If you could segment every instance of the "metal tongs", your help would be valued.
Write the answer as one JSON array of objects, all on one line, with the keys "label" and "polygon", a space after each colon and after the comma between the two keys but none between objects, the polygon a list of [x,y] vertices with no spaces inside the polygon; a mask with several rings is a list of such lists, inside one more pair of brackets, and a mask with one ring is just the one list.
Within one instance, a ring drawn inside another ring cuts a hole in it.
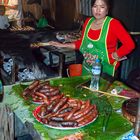
[{"label": "metal tongs", "polygon": [[110,117],[112,113],[112,107],[108,107],[110,108],[104,108],[104,113],[103,126],[102,131],[105,132],[107,128]]}]

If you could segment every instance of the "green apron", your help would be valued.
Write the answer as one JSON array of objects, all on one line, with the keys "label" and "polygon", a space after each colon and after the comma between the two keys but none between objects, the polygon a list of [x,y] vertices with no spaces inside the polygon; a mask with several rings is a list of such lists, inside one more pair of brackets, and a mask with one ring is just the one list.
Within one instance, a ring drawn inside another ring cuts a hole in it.
[{"label": "green apron", "polygon": [[106,42],[108,33],[109,25],[110,22],[112,18],[111,18],[107,16],[104,21],[103,26],[102,26],[100,34],[97,40],[90,39],[88,36],[88,33],[90,29],[92,23],[95,19],[92,17],[87,24],[87,26],[86,26],[83,38],[81,45],[80,50],[84,57],[82,73],[82,75],[86,75],[91,74],[92,65],[88,65],[90,64],[86,62],[91,59],[93,60],[93,63],[97,57],[98,58],[101,60],[102,68],[102,72],[106,73],[110,75],[114,76],[115,71],[115,67],[117,62],[114,62],[114,65],[110,64],[108,55],[107,44]]}]

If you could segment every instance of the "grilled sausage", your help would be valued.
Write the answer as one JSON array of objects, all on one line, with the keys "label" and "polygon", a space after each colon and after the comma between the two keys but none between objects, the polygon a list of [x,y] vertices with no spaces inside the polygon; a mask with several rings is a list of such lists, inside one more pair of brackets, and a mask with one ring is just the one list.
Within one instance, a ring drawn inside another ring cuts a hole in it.
[{"label": "grilled sausage", "polygon": [[40,117],[46,116],[48,112],[47,113],[46,106],[47,105],[42,105],[38,114],[39,118]]},{"label": "grilled sausage", "polygon": [[59,117],[53,116],[54,117],[50,117],[49,120],[54,121],[64,121],[64,118],[63,117]]},{"label": "grilled sausage", "polygon": [[55,127],[62,127],[62,124],[60,122],[54,121],[49,121],[48,124]]},{"label": "grilled sausage", "polygon": [[74,119],[74,120],[82,117],[89,113],[91,110],[95,109],[95,108],[92,104],[90,107],[83,112],[82,112],[76,116],[76,115],[71,118]]},{"label": "grilled sausage", "polygon": [[35,92],[34,94],[45,99],[46,98],[47,98],[44,94],[39,92]]},{"label": "grilled sausage", "polygon": [[38,84],[39,86],[40,81],[39,83],[39,80],[34,81],[32,84],[30,84],[28,88],[31,90],[33,90]]},{"label": "grilled sausage", "polygon": [[43,124],[48,124],[48,119],[46,118],[41,118],[41,122],[45,123]]},{"label": "grilled sausage", "polygon": [[78,122],[83,121],[86,119],[88,119],[88,117],[92,115],[92,117],[95,117],[97,114],[97,110],[91,110],[89,113],[84,116],[75,120]]},{"label": "grilled sausage", "polygon": [[65,95],[61,94],[60,95],[52,96],[50,97],[50,101],[55,101],[53,100],[59,99]]},{"label": "grilled sausage", "polygon": [[60,94],[60,90],[59,89],[55,89],[53,90],[44,94],[48,95],[46,96],[55,96],[59,94]]},{"label": "grilled sausage", "polygon": [[61,122],[61,125],[64,127],[74,127],[78,126],[78,123],[75,121],[63,121],[65,122]]},{"label": "grilled sausage", "polygon": [[30,92],[31,92],[29,88],[26,88],[23,92],[22,94],[24,98],[28,98],[25,96],[30,96]]},{"label": "grilled sausage", "polygon": [[50,104],[47,108],[47,111],[50,112],[52,111],[57,102],[55,101],[57,100],[54,101],[51,103]]},{"label": "grilled sausage", "polygon": [[49,92],[50,94],[50,88],[45,88],[41,87],[38,91],[42,93],[48,93]]},{"label": "grilled sausage", "polygon": [[64,121],[60,122],[56,121],[49,121],[48,124],[55,127],[74,127],[78,126],[78,123],[75,121]]},{"label": "grilled sausage", "polygon": [[57,112],[59,109],[65,105],[68,99],[67,97],[65,97],[61,98],[61,99],[56,105],[53,109],[53,112]]},{"label": "grilled sausage", "polygon": [[77,108],[73,108],[73,109],[67,116],[66,115],[64,119],[66,120],[70,120],[75,112],[80,109]]},{"label": "grilled sausage", "polygon": [[[69,112],[74,108],[70,107],[66,107],[68,108],[64,108],[63,110],[59,111],[59,114],[63,114],[64,113]],[[67,103],[67,105],[68,105],[68,104]]]},{"label": "grilled sausage", "polygon": [[85,106],[86,107],[79,110],[79,111],[74,114],[74,116],[77,116],[82,113],[86,111],[90,106],[90,102],[91,101],[87,100]]},{"label": "grilled sausage", "polygon": [[94,121],[94,117],[95,119],[97,115],[97,110],[92,110],[91,112],[83,117],[84,118],[80,120],[76,120],[78,121],[78,126],[82,126],[87,124],[91,122],[93,119]]},{"label": "grilled sausage", "polygon": [[50,104],[50,101],[47,97],[43,99],[43,102],[48,105]]}]

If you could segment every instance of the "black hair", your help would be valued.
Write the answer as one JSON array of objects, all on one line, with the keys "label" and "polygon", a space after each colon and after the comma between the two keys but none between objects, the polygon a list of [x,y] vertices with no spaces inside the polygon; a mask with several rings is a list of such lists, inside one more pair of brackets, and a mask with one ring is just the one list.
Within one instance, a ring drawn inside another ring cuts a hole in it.
[{"label": "black hair", "polygon": [[[108,8],[109,9],[110,9],[112,1],[113,0],[101,0],[105,2]],[[93,6],[95,4],[96,0],[91,0],[91,6]]]}]

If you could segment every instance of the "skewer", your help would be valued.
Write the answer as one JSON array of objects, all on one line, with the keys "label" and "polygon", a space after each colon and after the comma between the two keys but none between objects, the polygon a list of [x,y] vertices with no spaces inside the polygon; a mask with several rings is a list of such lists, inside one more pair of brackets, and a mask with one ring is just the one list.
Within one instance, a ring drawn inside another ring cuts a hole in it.
[{"label": "skewer", "polygon": [[47,26],[53,29],[54,29],[56,28],[48,24]]},{"label": "skewer", "polygon": [[48,42],[43,42],[45,43],[41,42],[38,42],[40,43],[36,43],[40,46],[49,46],[51,44]]},{"label": "skewer", "polygon": [[50,45],[49,42],[44,43],[40,42],[38,43],[33,43],[29,46],[34,47],[38,47],[49,46]]},{"label": "skewer", "polygon": [[130,32],[131,35],[140,35],[140,32]]},{"label": "skewer", "polygon": [[131,99],[128,97],[119,95],[113,94],[106,92],[105,92],[98,90],[99,91],[95,90],[94,90],[85,86],[81,86],[84,88],[89,90],[93,92],[96,92],[104,94],[108,96],[111,96],[118,97],[126,99]]}]

